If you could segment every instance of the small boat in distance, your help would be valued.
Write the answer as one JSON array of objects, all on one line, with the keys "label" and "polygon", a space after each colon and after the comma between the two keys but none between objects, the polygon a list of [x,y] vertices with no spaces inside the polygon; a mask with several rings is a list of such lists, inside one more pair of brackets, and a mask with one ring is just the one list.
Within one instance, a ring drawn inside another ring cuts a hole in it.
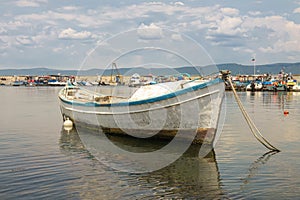
[{"label": "small boat in distance", "polygon": [[25,85],[23,81],[15,80],[17,81],[12,82],[12,84],[10,85],[15,86],[20,86]]},{"label": "small boat in distance", "polygon": [[186,141],[188,140],[198,144],[213,144],[218,124],[220,110],[225,90],[224,81],[217,77],[212,78],[204,80],[195,79],[193,80],[181,80],[173,82],[160,83],[152,85],[142,86],[135,91],[130,97],[125,97],[106,95],[87,90],[83,88],[73,85],[69,82],[59,93],[60,105],[61,112],[64,120],[68,118],[73,121],[75,126],[92,127],[100,128],[104,133],[113,134],[129,135],[140,138],[160,138],[171,139],[177,137]]},{"label": "small boat in distance", "polygon": [[250,83],[246,86],[246,90],[248,91],[252,90],[252,87],[254,87],[253,90],[256,91],[261,91],[263,89],[263,85],[261,81],[252,81],[254,82]]},{"label": "small boat in distance", "polygon": [[48,86],[65,86],[66,84],[67,83],[63,81],[53,80],[48,80]]},{"label": "small boat in distance", "polygon": [[130,79],[129,86],[129,87],[133,87],[140,86],[142,85],[140,75],[136,73],[132,75]]}]

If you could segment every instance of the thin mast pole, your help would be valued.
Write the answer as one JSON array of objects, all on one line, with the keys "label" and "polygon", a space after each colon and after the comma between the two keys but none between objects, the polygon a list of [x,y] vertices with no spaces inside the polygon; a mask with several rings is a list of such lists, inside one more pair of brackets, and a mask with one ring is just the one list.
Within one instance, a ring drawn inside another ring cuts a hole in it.
[{"label": "thin mast pole", "polygon": [[256,59],[254,62],[254,76],[256,73]]},{"label": "thin mast pole", "polygon": [[254,56],[251,60],[253,63],[253,74],[255,77],[256,71],[255,73],[256,69],[256,60]]}]

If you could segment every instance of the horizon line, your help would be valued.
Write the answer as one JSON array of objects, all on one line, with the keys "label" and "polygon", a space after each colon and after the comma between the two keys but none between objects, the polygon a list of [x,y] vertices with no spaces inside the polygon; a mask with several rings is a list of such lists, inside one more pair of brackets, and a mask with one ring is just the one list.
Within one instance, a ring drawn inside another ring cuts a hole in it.
[{"label": "horizon line", "polygon": [[[65,68],[65,69],[52,68],[48,66],[36,66],[34,67],[16,68],[8,68],[0,69],[0,71],[5,70],[22,70],[41,69],[48,69],[52,70],[69,71],[77,71],[81,69],[69,69]],[[195,66],[196,67],[206,67],[214,65],[219,65],[234,64],[243,66],[248,67],[253,67],[253,65],[243,64],[233,62],[229,62],[227,63],[222,63],[206,65],[203,66],[199,65]],[[300,61],[296,62],[280,62],[264,64],[256,64],[256,67],[267,65],[282,64],[300,64]],[[102,68],[92,67],[92,68],[80,70],[82,71],[95,70],[93,69],[104,70],[111,70],[111,68]],[[125,69],[140,68],[147,69],[149,68],[141,67],[121,67],[117,69]],[[152,68],[161,69],[165,69],[168,67],[149,67]],[[192,67],[194,66],[178,66],[177,67],[173,67],[173,68]]]}]

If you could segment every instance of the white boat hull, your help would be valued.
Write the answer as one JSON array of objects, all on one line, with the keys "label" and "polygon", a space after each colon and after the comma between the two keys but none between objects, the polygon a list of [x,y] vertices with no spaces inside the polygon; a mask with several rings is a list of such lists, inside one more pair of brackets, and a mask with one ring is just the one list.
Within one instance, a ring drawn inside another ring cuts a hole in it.
[{"label": "white boat hull", "polygon": [[[255,85],[254,90],[260,91],[260,89],[261,91],[263,87],[262,83],[254,83]],[[246,90],[248,91],[253,90],[251,88],[251,84],[249,84],[246,86]]]},{"label": "white boat hull", "polygon": [[179,93],[168,98],[157,98],[141,101],[128,101],[127,103],[115,104],[108,106],[97,104],[92,104],[89,106],[84,106],[74,101],[66,100],[62,94],[63,89],[60,94],[60,98],[61,102],[60,106],[62,114],[70,118],[74,122],[76,126],[86,126],[98,129],[99,127],[104,133],[119,134],[125,134],[140,138],[158,137],[159,138],[169,138],[178,137],[184,139],[193,140],[194,143],[212,143],[214,139],[219,117],[219,113],[224,93],[224,82],[220,82],[188,92]]}]

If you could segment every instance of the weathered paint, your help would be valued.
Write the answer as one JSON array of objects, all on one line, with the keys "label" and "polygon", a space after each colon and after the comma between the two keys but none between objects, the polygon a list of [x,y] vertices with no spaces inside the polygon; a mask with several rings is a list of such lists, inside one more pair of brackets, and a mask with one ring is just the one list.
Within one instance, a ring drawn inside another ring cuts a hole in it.
[{"label": "weathered paint", "polygon": [[224,91],[224,84],[221,82],[209,86],[200,88],[191,92],[185,92],[180,95],[167,98],[163,98],[159,101],[148,101],[147,103],[130,105],[124,106],[108,106],[94,107],[88,106],[83,109],[81,105],[71,104],[61,100],[61,108],[62,114],[69,117],[74,121],[75,125],[79,124],[83,124],[87,126],[92,126],[100,128],[103,132],[113,134],[127,134],[143,138],[154,136],[160,138],[170,138],[178,136],[184,139],[190,139],[195,143],[213,143],[219,116],[219,112],[223,97]]}]

